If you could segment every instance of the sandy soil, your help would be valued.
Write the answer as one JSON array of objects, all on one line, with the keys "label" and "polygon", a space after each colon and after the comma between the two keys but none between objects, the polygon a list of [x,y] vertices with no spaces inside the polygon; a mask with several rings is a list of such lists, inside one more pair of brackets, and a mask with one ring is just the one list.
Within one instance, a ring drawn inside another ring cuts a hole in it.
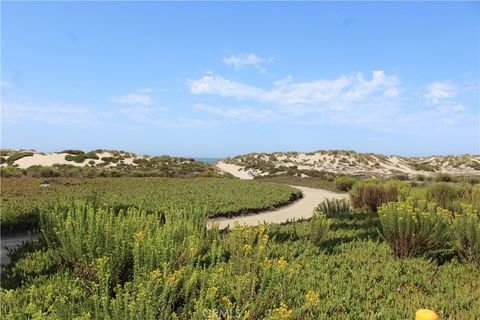
[{"label": "sandy soil", "polygon": [[348,199],[348,194],[340,194],[331,192],[326,190],[303,187],[291,186],[301,190],[303,194],[303,198],[288,206],[273,210],[263,212],[256,214],[230,218],[219,218],[211,221],[210,224],[218,224],[220,229],[231,228],[237,223],[241,225],[250,226],[271,223],[282,223],[287,221],[307,219],[311,217],[316,206],[322,201],[328,198],[344,199]]},{"label": "sandy soil", "polygon": [[241,179],[249,179],[247,180],[253,179],[253,176],[249,175],[247,171],[243,171],[243,167],[237,165],[231,164],[226,163],[222,161],[219,161],[216,165],[219,169],[225,172],[232,174],[232,175]]},{"label": "sandy soil", "polygon": [[21,168],[23,169],[34,165],[51,166],[55,164],[68,164],[76,166],[84,166],[84,163],[76,163],[73,161],[69,161],[65,160],[65,156],[69,154],[65,153],[52,153],[43,155],[36,153],[34,155],[22,158],[14,162]]}]

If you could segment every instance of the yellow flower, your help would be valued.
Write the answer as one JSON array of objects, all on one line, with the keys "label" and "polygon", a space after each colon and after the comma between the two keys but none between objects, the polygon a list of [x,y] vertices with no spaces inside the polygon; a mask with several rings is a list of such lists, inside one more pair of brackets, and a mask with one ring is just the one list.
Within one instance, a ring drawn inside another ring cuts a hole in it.
[{"label": "yellow flower", "polygon": [[278,266],[282,268],[286,266],[288,263],[282,255],[278,260],[277,262]]},{"label": "yellow flower", "polygon": [[246,243],[243,247],[243,251],[246,252],[252,251],[250,250],[252,249],[251,245],[247,244]]},{"label": "yellow flower", "polygon": [[286,305],[287,304],[281,303],[279,307],[274,309],[273,311],[273,315],[272,319],[275,319],[288,320],[292,319],[293,314],[293,310],[289,309],[290,308]]},{"label": "yellow flower", "polygon": [[320,295],[317,293],[311,290],[307,292],[305,298],[306,296],[306,302],[305,306],[308,308],[310,308],[316,306],[320,303]]},{"label": "yellow flower", "polygon": [[139,232],[135,232],[133,235],[134,239],[136,240],[140,240],[144,238],[145,234],[143,231],[137,231]]},{"label": "yellow flower", "polygon": [[221,265],[218,269],[219,274],[220,273],[223,273],[224,271],[224,269]]},{"label": "yellow flower", "polygon": [[264,270],[266,270],[270,269],[271,265],[272,265],[271,261],[267,258],[265,258],[263,262],[262,261],[261,265]]},{"label": "yellow flower", "polygon": [[96,259],[96,264],[100,266],[104,266],[108,261],[108,258],[106,257],[101,257]]},{"label": "yellow flower", "polygon": [[264,241],[268,241],[269,239],[269,238],[268,234],[264,234],[262,237],[262,238]]},{"label": "yellow flower", "polygon": [[151,274],[152,278],[153,278],[157,279],[161,277],[161,271],[158,269],[156,269],[152,271]]}]

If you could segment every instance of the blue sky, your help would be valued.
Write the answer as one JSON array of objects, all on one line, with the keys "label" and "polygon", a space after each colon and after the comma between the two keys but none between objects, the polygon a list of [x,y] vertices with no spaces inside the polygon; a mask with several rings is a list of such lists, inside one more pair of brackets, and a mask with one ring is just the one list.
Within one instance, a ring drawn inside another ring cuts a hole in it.
[{"label": "blue sky", "polygon": [[32,148],[42,151],[57,151],[68,148],[88,150],[99,148],[121,149],[144,154],[163,154],[206,157],[222,157],[250,152],[295,151],[311,151],[321,149],[349,149],[358,151],[405,155],[480,153],[480,61],[480,2],[425,2],[239,3],[205,3],[119,2],[97,3],[58,2],[28,3],[1,2],[1,62],[2,148]]}]

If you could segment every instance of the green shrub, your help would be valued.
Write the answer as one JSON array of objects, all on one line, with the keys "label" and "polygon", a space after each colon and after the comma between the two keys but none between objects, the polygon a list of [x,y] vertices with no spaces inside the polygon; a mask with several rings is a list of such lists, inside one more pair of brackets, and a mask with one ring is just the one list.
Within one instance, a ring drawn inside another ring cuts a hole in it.
[{"label": "green shrub", "polygon": [[85,152],[81,150],[77,150],[67,149],[69,150],[64,150],[59,153],[66,153],[72,155],[85,155]]},{"label": "green shrub", "polygon": [[12,164],[17,160],[18,160],[25,157],[32,156],[33,156],[33,152],[15,152],[8,157],[7,162],[7,163]]},{"label": "green shrub", "polygon": [[89,152],[85,154],[86,159],[99,159],[98,155],[93,151]]},{"label": "green shrub", "polygon": [[426,176],[422,174],[417,174],[415,177],[416,180],[419,181],[424,181],[426,180]]},{"label": "green shrub", "polygon": [[313,216],[309,222],[309,239],[314,245],[318,246],[327,238],[329,230],[330,223],[325,214],[317,208],[314,212]]},{"label": "green shrub", "polygon": [[480,263],[480,211],[475,211],[471,205],[463,205],[463,212],[455,217],[453,231],[454,229],[455,240],[454,242],[455,248],[461,257],[470,262],[475,262]]},{"label": "green shrub", "polygon": [[367,206],[373,211],[377,211],[377,207],[384,203],[396,201],[399,192],[397,184],[391,183],[382,183],[378,180],[366,180],[355,184],[350,191],[350,196],[352,204],[354,208],[361,208]]},{"label": "green shrub", "polygon": [[468,165],[475,170],[480,170],[480,162],[478,161],[472,160],[470,164]]},{"label": "green shrub", "polygon": [[426,190],[426,199],[429,201],[434,202],[440,207],[452,210],[457,209],[454,205],[454,200],[459,199],[462,195],[463,192],[462,187],[447,183],[441,182],[443,183],[437,183],[427,187]]},{"label": "green shrub", "polygon": [[18,177],[22,176],[22,170],[18,168],[9,166],[5,166],[7,167],[1,167],[0,170],[0,176],[4,178],[14,177]]},{"label": "green shrub", "polygon": [[336,188],[340,191],[349,191],[357,181],[358,180],[354,178],[349,176],[340,176],[336,178],[335,183]]},{"label": "green shrub", "polygon": [[319,212],[323,212],[328,218],[344,213],[350,213],[353,211],[351,206],[348,200],[342,199],[326,199],[323,201],[317,206],[316,211]]},{"label": "green shrub", "polygon": [[401,258],[406,257],[420,256],[435,251],[448,249],[449,243],[451,240],[451,231],[450,227],[451,217],[451,213],[447,210],[437,207],[435,203],[429,203],[425,201],[418,201],[416,204],[411,201],[405,202],[392,202],[384,204],[380,207],[378,211],[381,227],[380,232],[382,237],[388,244],[396,256]]},{"label": "green shrub", "polygon": [[0,164],[3,164],[7,162],[7,159],[4,157],[0,157]]},{"label": "green shrub", "polygon": [[434,178],[436,182],[455,182],[456,180],[456,178],[449,174],[445,173],[438,173]]},{"label": "green shrub", "polygon": [[71,155],[69,154],[65,156],[65,160],[68,161],[72,161],[78,163],[82,163],[84,162],[86,158],[84,154],[75,155]]},{"label": "green shrub", "polygon": [[415,170],[433,172],[435,172],[438,168],[430,164],[425,162],[420,162],[422,163],[413,163],[411,164]]}]

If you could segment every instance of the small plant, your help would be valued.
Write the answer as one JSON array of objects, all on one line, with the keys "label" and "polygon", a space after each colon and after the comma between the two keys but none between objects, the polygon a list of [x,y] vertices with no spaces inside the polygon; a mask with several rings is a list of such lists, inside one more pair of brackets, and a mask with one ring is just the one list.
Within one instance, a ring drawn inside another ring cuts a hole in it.
[{"label": "small plant", "polygon": [[314,245],[318,246],[326,239],[328,235],[329,227],[330,223],[326,216],[324,212],[321,211],[317,208],[314,212],[313,216],[309,222],[309,239]]},{"label": "small plant", "polygon": [[455,208],[453,202],[455,200],[460,198],[463,192],[462,187],[460,187],[455,185],[442,182],[443,183],[437,183],[430,186],[426,189],[426,200],[434,202],[440,207],[449,209],[453,210]]},{"label": "small plant", "polygon": [[353,211],[351,206],[348,200],[342,199],[326,199],[320,203],[316,209],[316,212],[322,212],[328,217],[332,217],[342,213],[349,213]]},{"label": "small plant", "polygon": [[438,173],[435,177],[435,181],[438,182],[454,182],[457,180],[452,175],[445,173]]},{"label": "small plant", "polygon": [[471,205],[462,205],[462,213],[457,215],[455,219],[453,228],[455,237],[454,244],[456,250],[462,258],[470,262],[480,263],[480,212],[476,212]]},{"label": "small plant", "polygon": [[336,188],[340,191],[349,191],[357,181],[355,178],[347,176],[340,176],[336,178],[335,182]]},{"label": "small plant", "polygon": [[384,204],[378,209],[379,218],[381,226],[380,233],[382,237],[388,244],[396,256],[401,258],[408,257],[420,256],[433,251],[447,249],[451,238],[451,232],[450,227],[451,219],[451,215],[450,211],[437,207],[435,203],[431,203],[426,201],[419,201],[415,203],[411,201],[401,202],[392,202]]}]

